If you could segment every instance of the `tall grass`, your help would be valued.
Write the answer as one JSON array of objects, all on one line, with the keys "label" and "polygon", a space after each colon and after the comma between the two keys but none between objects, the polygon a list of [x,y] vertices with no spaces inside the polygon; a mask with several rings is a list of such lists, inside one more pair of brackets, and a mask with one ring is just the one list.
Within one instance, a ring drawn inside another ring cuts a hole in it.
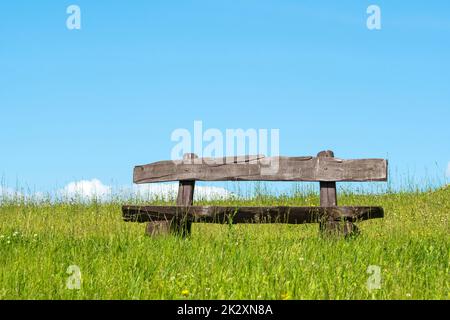
[{"label": "tall grass", "polygon": [[[356,193],[352,191],[340,192],[339,205],[379,205],[385,207],[385,218],[360,223],[361,236],[350,239],[331,240],[318,237],[318,225],[216,225],[194,224],[192,236],[186,240],[171,236],[153,239],[144,235],[144,225],[122,222],[121,215],[122,200],[109,202],[53,201],[49,198],[31,201],[18,197],[3,201],[0,207],[0,299],[449,299],[449,265],[450,243],[449,237],[450,191],[449,187],[431,191],[388,192],[373,194]],[[315,190],[298,190],[290,194],[271,195],[262,190],[249,197],[212,201],[200,200],[198,204],[247,205],[284,205],[311,206],[320,204]],[[82,274],[81,290],[70,290],[65,286],[69,275],[65,272],[70,265],[78,265]],[[381,268],[381,289],[369,291],[366,285],[370,275],[366,272],[371,264]],[[154,203],[174,203],[169,199],[155,199]]]}]

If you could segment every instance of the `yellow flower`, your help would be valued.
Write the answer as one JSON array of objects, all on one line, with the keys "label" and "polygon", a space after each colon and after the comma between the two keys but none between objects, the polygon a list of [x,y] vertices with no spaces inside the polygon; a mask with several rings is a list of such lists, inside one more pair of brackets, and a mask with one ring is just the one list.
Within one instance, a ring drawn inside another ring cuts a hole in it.
[{"label": "yellow flower", "polygon": [[285,293],[281,295],[281,299],[284,300],[290,300],[290,296],[289,293]]},{"label": "yellow flower", "polygon": [[182,291],[181,294],[186,297],[189,296],[189,291],[186,289]]}]

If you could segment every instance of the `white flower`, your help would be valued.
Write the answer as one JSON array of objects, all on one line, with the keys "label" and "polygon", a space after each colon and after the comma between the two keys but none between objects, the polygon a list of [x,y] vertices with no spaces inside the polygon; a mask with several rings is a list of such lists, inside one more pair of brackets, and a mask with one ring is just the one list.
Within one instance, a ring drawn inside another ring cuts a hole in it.
[{"label": "white flower", "polygon": [[17,231],[16,231],[13,233],[13,237],[17,236],[18,234],[19,236],[19,232]]}]

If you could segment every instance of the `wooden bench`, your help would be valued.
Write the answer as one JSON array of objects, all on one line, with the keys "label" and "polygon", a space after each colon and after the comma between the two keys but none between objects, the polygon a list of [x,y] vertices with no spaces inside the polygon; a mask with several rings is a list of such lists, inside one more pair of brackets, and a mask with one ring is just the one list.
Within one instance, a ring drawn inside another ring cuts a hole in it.
[{"label": "wooden bench", "polygon": [[[354,206],[348,207],[338,206],[336,188],[336,182],[349,181],[387,181],[387,159],[368,159],[346,160],[335,158],[332,151],[322,151],[315,157],[276,157],[252,156],[217,158],[199,158],[193,154],[186,154],[181,161],[164,161],[134,167],[134,184],[180,181],[176,206],[122,206],[124,221],[139,222],[147,222],[146,233],[152,236],[171,233],[186,236],[190,234],[192,222],[213,223],[287,223],[292,224],[319,223],[321,232],[327,234],[349,235],[359,232],[354,222],[384,217],[383,207]],[[311,181],[320,182],[320,207],[288,207],[284,206],[262,207],[212,206],[193,206],[195,181]]]}]

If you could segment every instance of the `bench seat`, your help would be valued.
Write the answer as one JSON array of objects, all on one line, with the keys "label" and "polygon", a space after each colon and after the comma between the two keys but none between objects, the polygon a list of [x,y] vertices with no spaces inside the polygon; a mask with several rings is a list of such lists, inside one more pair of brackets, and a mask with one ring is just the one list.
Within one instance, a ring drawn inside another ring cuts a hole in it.
[{"label": "bench seat", "polygon": [[354,222],[384,217],[384,211],[382,207],[359,206],[323,207],[295,207],[283,206],[257,207],[217,206],[123,206],[123,219],[128,222],[137,222],[170,221],[176,218],[186,219],[192,222],[215,223],[283,223],[294,224],[317,223],[326,219],[334,221],[344,220]]}]

